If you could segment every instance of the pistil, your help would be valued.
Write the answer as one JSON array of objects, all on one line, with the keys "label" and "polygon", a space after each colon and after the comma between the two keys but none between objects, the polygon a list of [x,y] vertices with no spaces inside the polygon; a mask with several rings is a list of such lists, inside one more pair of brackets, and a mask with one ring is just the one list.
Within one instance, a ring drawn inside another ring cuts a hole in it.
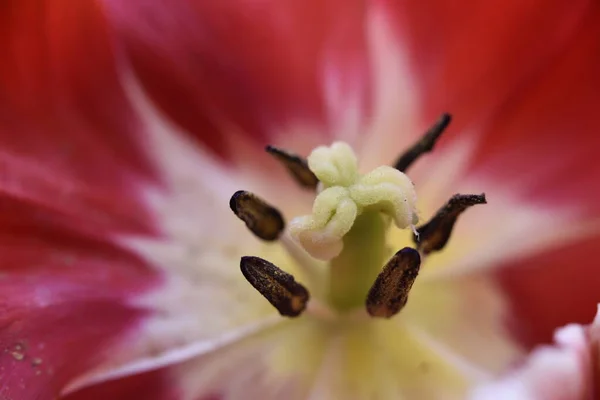
[{"label": "pistil", "polygon": [[290,223],[290,233],[306,251],[314,257],[329,262],[329,283],[328,302],[333,308],[343,312],[362,306],[369,290],[391,252],[386,245],[386,233],[393,220],[398,229],[413,227],[417,220],[415,209],[416,196],[412,182],[405,174],[389,166],[382,166],[364,175],[359,174],[356,158],[351,148],[343,143],[335,143],[330,147],[320,147],[314,150],[308,158],[308,165],[321,183],[323,188],[315,200],[311,215],[295,218]]}]

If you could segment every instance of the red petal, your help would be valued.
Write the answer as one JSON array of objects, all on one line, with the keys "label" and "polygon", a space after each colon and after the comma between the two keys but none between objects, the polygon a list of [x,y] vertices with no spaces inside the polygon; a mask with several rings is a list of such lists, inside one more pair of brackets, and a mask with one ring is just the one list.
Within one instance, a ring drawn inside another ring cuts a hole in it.
[{"label": "red petal", "polygon": [[231,125],[241,127],[245,133],[265,142],[269,128],[295,118],[323,121],[324,113],[322,75],[328,62],[344,62],[359,69],[364,66],[366,61],[360,50],[363,45],[362,30],[362,6],[360,1],[332,1],[325,3],[317,0],[298,2],[292,0],[274,1],[259,1],[235,0],[224,2],[194,2],[155,0],[148,2],[141,8],[133,3],[116,0],[108,2],[112,11],[112,19],[121,38],[143,83],[160,107],[187,130],[201,137],[204,142],[223,153],[227,135],[231,130]]},{"label": "red petal", "polygon": [[[483,140],[473,168],[493,178],[490,187],[481,189],[493,194],[494,185],[505,185],[515,191],[544,204],[571,208],[578,212],[579,218],[573,217],[572,225],[587,223],[592,230],[596,229],[600,208],[600,165],[597,161],[597,151],[600,147],[600,121],[596,109],[600,101],[600,80],[597,73],[600,68],[600,27],[595,23],[600,7],[596,7],[589,15],[564,54],[534,81],[499,112],[492,127]],[[500,280],[513,306],[514,316],[512,323],[523,340],[529,344],[549,341],[553,329],[570,322],[585,322],[590,320],[600,299],[600,272],[596,269],[599,237],[597,233],[580,241],[519,262],[500,271]]]},{"label": "red petal", "polygon": [[150,222],[136,190],[142,178],[151,178],[151,171],[133,134],[139,131],[120,84],[102,12],[94,2],[71,2],[67,0],[15,2],[3,1],[0,14],[0,137],[0,337],[0,398],[43,399],[55,398],[68,381],[101,361],[115,340],[123,340],[147,312],[128,305],[130,299],[153,286],[157,278],[140,260],[114,247],[107,237],[118,231],[151,232]]},{"label": "red petal", "polygon": [[[578,218],[573,218],[572,225],[587,221],[593,230],[600,212],[600,163],[597,159],[600,146],[600,121],[597,110],[600,99],[600,27],[597,23],[600,7],[594,1],[472,2],[468,5],[439,2],[435,7],[423,2],[387,2],[389,6],[402,4],[397,27],[411,42],[418,78],[427,90],[425,118],[433,121],[441,111],[449,111],[456,117],[447,137],[442,140],[442,146],[450,142],[449,137],[467,134],[468,128],[478,131],[479,146],[469,169],[472,178],[490,185],[478,188],[488,193],[491,202],[496,191],[508,190],[545,206],[563,207],[579,212]],[[585,322],[590,320],[600,299],[600,272],[597,268],[598,235],[524,260],[499,270],[500,280],[513,306],[514,319],[510,322],[528,345],[550,340],[554,329],[569,322]],[[422,163],[436,163],[434,155]],[[557,209],[558,216],[566,210]]]},{"label": "red petal", "polygon": [[511,187],[528,197],[540,200],[547,204],[579,207],[582,214],[599,216],[600,210],[600,164],[597,159],[600,146],[600,119],[596,110],[600,102],[600,26],[596,23],[600,13],[600,6],[596,6],[589,14],[568,47],[554,63],[518,92],[499,110],[481,142],[472,168],[477,170],[479,174],[487,174]]},{"label": "red petal", "polygon": [[386,0],[375,0],[382,5],[395,17],[400,42],[408,46],[415,66],[413,70],[423,91],[426,121],[432,122],[442,111],[454,114],[454,127],[460,127],[486,117],[525,84],[540,73],[571,44],[582,20],[589,14],[593,0],[578,0],[566,3],[559,0],[518,2],[471,0],[459,3],[440,1],[416,2]]},{"label": "red petal", "polygon": [[597,2],[589,0],[569,2],[539,0],[526,2],[474,1],[459,5],[449,2],[397,2],[381,0],[396,17],[399,40],[408,44],[414,63],[415,76],[423,90],[424,120],[431,124],[443,110],[455,115],[454,121],[441,145],[450,143],[449,139],[475,130],[480,142],[470,169],[475,174],[494,179],[494,186],[480,188],[491,193],[502,184],[506,185],[528,197],[554,204],[584,206],[584,212],[597,214],[600,209],[600,164],[595,158],[600,145],[600,120],[596,110],[600,100],[600,28],[597,23],[600,12]]},{"label": "red petal", "polygon": [[570,323],[585,323],[592,319],[596,311],[596,306],[600,301],[600,274],[598,270],[598,246],[600,235],[595,235],[577,243],[549,251],[498,270],[499,283],[506,293],[512,309],[509,323],[519,338],[528,346],[551,341],[552,333],[557,327]]},{"label": "red petal", "polygon": [[49,228],[44,230],[0,232],[0,270],[2,276],[0,286],[0,398],[39,399],[54,398],[70,380],[110,355],[110,346],[114,341],[128,339],[126,335],[147,312],[126,304],[128,300],[150,287],[156,279],[142,262],[108,244]]},{"label": "red petal", "polygon": [[177,400],[181,398],[169,375],[173,372],[168,369],[164,370],[160,370],[132,376],[125,378],[106,382],[98,385],[83,389],[63,398],[65,400],[128,400],[133,399],[156,400]]},{"label": "red petal", "polygon": [[[14,203],[26,203],[53,212],[56,218],[69,218],[71,222],[92,229],[108,228],[147,229],[148,219],[136,198],[133,182],[149,175],[150,169],[136,142],[137,125],[120,84],[102,12],[94,2],[71,2],[66,0],[21,2],[16,0],[4,2],[0,16],[0,49],[2,61],[0,69],[0,170],[3,178],[0,184],[0,199],[3,211],[13,213],[8,217],[19,220]],[[32,213],[22,208],[23,214]]]}]

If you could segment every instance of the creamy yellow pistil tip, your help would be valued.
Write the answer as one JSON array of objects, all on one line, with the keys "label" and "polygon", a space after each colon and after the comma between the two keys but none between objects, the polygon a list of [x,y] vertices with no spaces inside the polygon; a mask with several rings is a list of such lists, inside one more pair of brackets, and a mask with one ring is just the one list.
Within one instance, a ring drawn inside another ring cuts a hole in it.
[{"label": "creamy yellow pistil tip", "polygon": [[330,147],[322,146],[315,148],[308,158],[308,166],[320,181],[320,192],[315,199],[311,215],[294,218],[290,223],[290,234],[310,254],[317,259],[328,261],[338,256],[342,251],[344,245],[342,239],[351,229],[357,217],[366,211],[379,211],[390,218],[398,228],[414,227],[418,220],[415,209],[416,201],[416,194],[412,181],[403,173],[389,166],[381,166],[364,175],[359,174],[356,155],[348,144],[341,142],[335,142]]}]

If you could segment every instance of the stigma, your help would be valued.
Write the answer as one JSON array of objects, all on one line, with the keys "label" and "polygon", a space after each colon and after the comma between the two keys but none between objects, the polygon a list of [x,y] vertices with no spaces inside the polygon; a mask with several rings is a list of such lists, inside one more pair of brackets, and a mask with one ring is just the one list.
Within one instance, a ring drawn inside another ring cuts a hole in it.
[{"label": "stigma", "polygon": [[358,217],[369,211],[379,212],[388,217],[386,223],[393,221],[398,228],[414,227],[418,220],[416,212],[416,194],[413,183],[405,174],[394,168],[387,166],[381,166],[364,175],[359,174],[357,158],[349,145],[341,142],[336,142],[329,147],[321,146],[312,151],[308,158],[308,166],[320,182],[320,192],[315,199],[311,215],[294,218],[290,223],[290,233],[310,255],[317,259],[328,261],[340,255],[343,249],[343,237],[350,231]]}]

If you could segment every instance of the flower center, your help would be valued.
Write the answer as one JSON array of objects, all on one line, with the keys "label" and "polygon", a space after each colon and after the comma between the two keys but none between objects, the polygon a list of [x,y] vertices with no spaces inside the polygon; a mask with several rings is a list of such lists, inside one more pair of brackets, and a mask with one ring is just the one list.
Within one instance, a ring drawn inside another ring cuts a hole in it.
[{"label": "flower center", "polygon": [[[330,307],[342,313],[362,307],[372,316],[388,318],[398,313],[407,302],[409,292],[418,274],[422,257],[431,252],[442,250],[449,238],[455,221],[464,210],[475,204],[485,203],[485,195],[454,195],[428,223],[417,228],[416,193],[412,182],[404,172],[423,154],[432,150],[435,143],[450,121],[450,117],[446,113],[428,132],[399,158],[394,167],[381,166],[365,174],[359,174],[357,158],[349,145],[339,142],[315,148],[306,160],[299,156],[271,146],[267,147],[267,151],[281,161],[301,186],[316,189],[316,194],[311,214],[294,218],[289,225],[289,233],[298,245],[315,259],[327,262],[327,280],[326,301]],[[243,257],[241,261],[242,274],[284,316],[293,317],[301,314],[310,300],[309,291],[292,276],[268,261],[257,257]],[[284,231],[285,224],[279,211],[252,193],[238,190],[231,199],[230,207],[255,235],[264,240],[277,240]],[[417,248],[395,249],[386,242],[387,232],[394,224],[397,229],[412,228]]]}]

